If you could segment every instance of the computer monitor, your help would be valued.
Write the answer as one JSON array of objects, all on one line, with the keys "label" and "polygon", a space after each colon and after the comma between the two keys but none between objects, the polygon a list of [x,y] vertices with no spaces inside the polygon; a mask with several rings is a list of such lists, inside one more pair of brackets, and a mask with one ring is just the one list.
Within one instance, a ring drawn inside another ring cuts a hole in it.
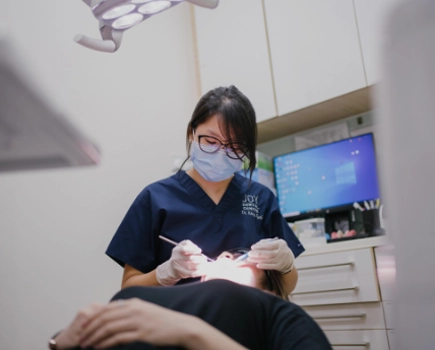
[{"label": "computer monitor", "polygon": [[280,210],[284,217],[288,218],[292,221],[313,216],[322,216],[326,213],[336,210],[352,209],[354,202],[360,202],[378,199],[380,195],[373,136],[372,134],[365,134],[335,142],[274,157],[274,169],[277,194]]}]

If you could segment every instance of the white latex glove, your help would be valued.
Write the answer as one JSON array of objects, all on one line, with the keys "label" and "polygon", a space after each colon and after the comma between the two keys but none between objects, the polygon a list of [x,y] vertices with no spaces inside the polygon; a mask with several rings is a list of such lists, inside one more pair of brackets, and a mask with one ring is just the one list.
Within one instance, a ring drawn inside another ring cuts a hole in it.
[{"label": "white latex glove", "polygon": [[290,272],[294,266],[294,254],[283,239],[273,238],[275,239],[263,239],[251,246],[251,251],[249,252],[247,261],[257,264],[257,268],[265,270],[276,270],[284,274]]},{"label": "white latex glove", "polygon": [[172,251],[172,254],[170,259],[157,267],[156,272],[157,281],[164,286],[168,286],[173,285],[181,279],[186,278],[203,276],[204,272],[204,268],[207,262],[206,258],[201,255],[201,249],[189,240],[184,240],[177,245]]}]

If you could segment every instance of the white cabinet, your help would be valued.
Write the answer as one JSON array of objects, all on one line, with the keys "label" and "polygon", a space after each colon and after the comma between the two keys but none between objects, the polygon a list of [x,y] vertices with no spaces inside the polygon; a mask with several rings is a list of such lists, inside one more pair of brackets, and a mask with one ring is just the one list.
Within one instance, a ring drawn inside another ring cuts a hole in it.
[{"label": "white cabinet", "polygon": [[358,32],[354,9],[353,0],[264,0],[266,17],[270,46],[270,50],[277,100],[278,114],[281,115],[363,88],[367,86],[359,41]]},{"label": "white cabinet", "polygon": [[202,94],[218,86],[235,84],[251,100],[257,113],[257,121],[261,122],[277,116],[285,115],[350,93],[374,84],[380,80],[379,52],[383,37],[383,29],[387,16],[394,4],[402,0],[235,0],[220,2],[218,7],[212,11],[195,6],[194,8],[200,79]]},{"label": "white cabinet", "polygon": [[[382,275],[379,271],[387,271],[391,266],[390,258],[392,251],[390,246],[377,247],[366,244],[362,239],[352,242],[336,243],[315,249],[309,249],[296,260],[296,265],[299,275],[299,280],[296,288],[290,296],[290,300],[301,306],[318,324],[324,332],[334,349],[357,349],[392,350],[394,328],[390,329],[392,322],[392,304],[383,299],[382,288]],[[379,283],[376,276],[380,277]]]},{"label": "white cabinet", "polygon": [[386,245],[384,246],[376,247],[374,251],[376,262],[377,276],[378,276],[380,291],[382,296],[382,300],[386,300],[391,301],[396,300],[396,271],[395,254],[395,250],[394,246],[390,245]]},{"label": "white cabinet", "polygon": [[339,304],[361,302],[371,302],[380,300],[374,262],[373,253],[372,248],[363,249],[307,256],[302,256],[296,260],[296,265],[299,274],[299,278],[297,286],[290,296],[290,300],[301,306],[318,305]]},{"label": "white cabinet", "polygon": [[211,89],[220,86],[235,85],[250,99],[256,111],[258,122],[277,116],[274,98],[271,69],[270,65],[267,38],[262,5],[262,0],[232,0],[228,1],[221,1],[216,9],[212,10],[201,8],[197,6],[194,7],[201,88],[203,94]]},{"label": "white cabinet", "polygon": [[324,330],[350,330],[373,329],[386,329],[382,306],[377,302],[375,303],[360,303],[336,305],[318,306],[314,306],[304,307],[304,309],[319,325]]},{"label": "white cabinet", "polygon": [[360,349],[383,350],[388,350],[389,346],[387,334],[384,330],[363,330],[361,331],[325,331],[325,334],[330,342],[333,349],[336,350],[351,350]]},{"label": "white cabinet", "polygon": [[395,251],[394,246],[390,245],[383,246],[377,247],[374,250],[377,268],[377,273],[380,291],[383,304],[386,326],[387,329],[394,329],[395,317],[395,301],[397,300],[396,291],[396,274]]},{"label": "white cabinet", "polygon": [[380,54],[385,35],[385,25],[389,14],[393,6],[401,0],[355,0],[355,10],[360,34],[361,46],[368,83],[370,85],[376,83],[381,79]]}]

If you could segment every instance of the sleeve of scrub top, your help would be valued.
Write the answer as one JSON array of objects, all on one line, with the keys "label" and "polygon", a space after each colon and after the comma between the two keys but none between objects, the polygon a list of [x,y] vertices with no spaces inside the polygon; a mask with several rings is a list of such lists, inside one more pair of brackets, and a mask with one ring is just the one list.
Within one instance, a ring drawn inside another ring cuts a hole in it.
[{"label": "sleeve of scrub top", "polygon": [[111,241],[107,249],[106,254],[123,267],[127,264],[144,273],[149,272],[156,268],[155,263],[155,240],[153,236],[153,217],[148,194],[145,190],[137,197],[129,209]]},{"label": "sleeve of scrub top", "polygon": [[284,239],[294,254],[295,258],[299,256],[305,249],[289,226],[288,223],[282,215],[279,209],[277,200],[274,194],[270,201],[270,210],[265,216],[263,222],[263,226],[266,232],[272,237],[278,237]]}]

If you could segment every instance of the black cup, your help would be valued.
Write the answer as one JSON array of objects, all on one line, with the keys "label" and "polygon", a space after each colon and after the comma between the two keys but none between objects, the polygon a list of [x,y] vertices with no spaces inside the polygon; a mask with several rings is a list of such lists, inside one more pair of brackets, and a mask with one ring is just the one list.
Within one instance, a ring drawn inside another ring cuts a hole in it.
[{"label": "black cup", "polygon": [[366,210],[362,212],[362,215],[364,230],[367,235],[372,236],[383,235],[384,231],[380,226],[380,220],[379,209],[369,209],[371,210]]}]

